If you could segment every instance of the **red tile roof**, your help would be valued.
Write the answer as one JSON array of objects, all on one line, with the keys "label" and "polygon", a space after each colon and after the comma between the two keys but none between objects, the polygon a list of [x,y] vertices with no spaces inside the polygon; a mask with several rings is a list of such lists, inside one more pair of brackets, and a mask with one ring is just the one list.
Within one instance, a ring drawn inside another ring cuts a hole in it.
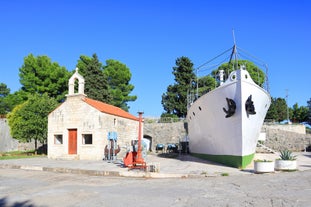
[{"label": "red tile roof", "polygon": [[138,121],[140,119],[118,107],[95,100],[88,98],[86,98],[82,99],[88,104],[100,111],[104,113],[105,113],[121,117]]}]

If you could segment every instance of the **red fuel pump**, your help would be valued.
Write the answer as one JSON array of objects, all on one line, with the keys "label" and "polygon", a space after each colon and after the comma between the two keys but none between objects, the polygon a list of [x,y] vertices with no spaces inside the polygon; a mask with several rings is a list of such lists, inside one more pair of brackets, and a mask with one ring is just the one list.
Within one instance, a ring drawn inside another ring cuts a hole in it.
[{"label": "red fuel pump", "polygon": [[139,116],[139,120],[138,135],[138,148],[136,152],[135,151],[131,151],[127,152],[127,153],[123,160],[125,166],[131,169],[135,168],[142,169],[146,169],[147,167],[146,163],[142,156],[142,144],[141,146],[142,138],[142,116],[143,112],[138,112]]}]

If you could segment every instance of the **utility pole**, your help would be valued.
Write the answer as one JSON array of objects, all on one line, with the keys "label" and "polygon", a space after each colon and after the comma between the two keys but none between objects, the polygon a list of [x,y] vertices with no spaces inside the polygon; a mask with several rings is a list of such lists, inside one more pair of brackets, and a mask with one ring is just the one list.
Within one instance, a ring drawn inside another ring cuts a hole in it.
[{"label": "utility pole", "polygon": [[286,89],[286,100],[287,114],[287,118],[288,124],[290,124],[289,115],[288,102],[288,89]]}]

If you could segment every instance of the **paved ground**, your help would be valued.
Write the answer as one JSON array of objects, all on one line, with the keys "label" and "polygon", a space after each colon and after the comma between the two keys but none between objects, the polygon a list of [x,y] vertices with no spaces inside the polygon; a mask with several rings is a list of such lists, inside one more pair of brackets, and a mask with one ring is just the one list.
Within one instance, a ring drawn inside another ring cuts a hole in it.
[{"label": "paved ground", "polygon": [[186,178],[151,179],[147,178],[106,177],[100,176],[79,175],[68,173],[59,173],[40,171],[34,171],[15,169],[0,169],[0,207],[34,207],[43,206],[50,207],[69,206],[112,207],[125,206],[129,207],[152,206],[192,207],[202,206],[213,207],[217,206],[238,207],[242,206],[247,207],[309,207],[311,202],[311,170],[287,173],[269,174],[259,174],[243,175],[239,176]]},{"label": "paved ground", "polygon": [[[163,157],[158,154],[149,154],[147,157],[147,164],[157,166],[158,172],[150,173],[152,172],[145,172],[138,170],[129,170],[126,168],[122,167],[121,160],[118,160],[114,162],[102,161],[69,160],[53,160],[45,157],[39,158],[20,159],[12,160],[0,160],[0,168],[11,168],[42,171],[49,171],[69,173],[79,174],[98,175],[134,177],[144,177],[163,178],[182,177],[213,176],[220,176],[224,173],[231,175],[242,175],[253,174],[253,166],[251,163],[246,169],[242,170],[195,158],[189,155],[180,155],[174,158],[167,158]],[[297,153],[298,167],[298,171],[311,170],[311,152],[305,152],[303,153]],[[268,159],[275,160],[278,156],[274,154],[256,154],[254,159]]]},{"label": "paved ground", "polygon": [[[292,172],[280,172],[264,174],[254,174],[252,164],[243,170],[227,167],[188,156],[180,156],[176,159],[160,157],[154,154],[148,155],[147,162],[160,165],[159,173],[146,173],[121,167],[120,164],[103,161],[76,161],[50,160],[46,158],[35,158],[15,160],[0,160],[0,207],[33,207],[44,206],[48,207],[61,206],[125,206],[129,207],[150,206],[174,206],[178,207],[185,206],[232,206],[285,207],[289,206],[302,207],[311,206],[311,153],[298,153],[298,171]],[[257,154],[255,159],[273,159],[278,157],[272,154]],[[220,176],[225,172],[230,176]]]}]

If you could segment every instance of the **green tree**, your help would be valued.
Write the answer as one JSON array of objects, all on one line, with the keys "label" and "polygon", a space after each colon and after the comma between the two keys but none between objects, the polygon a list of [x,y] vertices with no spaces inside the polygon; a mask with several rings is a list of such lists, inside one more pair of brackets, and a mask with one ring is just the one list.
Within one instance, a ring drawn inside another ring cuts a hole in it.
[{"label": "green tree", "polygon": [[0,114],[6,114],[12,111],[15,106],[20,104],[27,100],[27,93],[24,91],[20,90],[18,91],[17,91],[12,94],[8,94],[8,95],[4,97],[0,97]]},{"label": "green tree", "polygon": [[4,97],[10,94],[10,89],[8,88],[6,84],[2,83],[0,83],[0,97]]},{"label": "green tree", "polygon": [[7,114],[9,106],[5,101],[5,98],[10,94],[10,90],[7,86],[6,84],[2,83],[0,83],[0,115],[4,115]]},{"label": "green tree", "polygon": [[94,55],[91,57],[86,56],[82,55],[78,61],[77,67],[79,68],[79,73],[84,77],[85,81],[85,92],[88,97],[97,100],[108,103],[111,101],[111,97],[108,91],[108,86],[107,79],[102,71],[102,63],[100,63],[96,54],[92,54]]},{"label": "green tree", "polygon": [[287,107],[286,100],[283,98],[271,98],[271,104],[266,116],[266,119],[278,121],[279,122],[285,119],[287,119]]},{"label": "green tree", "polygon": [[212,90],[216,87],[216,83],[217,84],[215,79],[210,75],[209,75],[198,79],[198,95],[199,97]]},{"label": "green tree", "polygon": [[[238,60],[237,62],[238,67],[244,65],[255,83],[260,86],[262,87],[265,81],[265,73],[258,67],[253,63],[247,60]],[[218,69],[213,71],[212,73],[215,78],[217,77],[219,70],[224,70],[225,74],[225,78],[228,77],[231,72],[235,70],[234,65],[237,63],[232,62],[228,63],[225,63],[221,65]]]},{"label": "green tree", "polygon": [[57,106],[58,102],[53,98],[50,98],[45,92],[42,96],[36,93],[32,95],[29,95],[28,100],[21,104],[16,106],[11,113],[8,114],[8,121],[11,131],[12,137],[23,142],[29,142],[33,139],[35,142],[35,149],[37,152],[37,143],[39,142],[43,144],[47,142],[47,130],[48,114]]},{"label": "green tree", "polygon": [[194,90],[195,86],[195,76],[193,66],[193,64],[189,58],[183,56],[176,59],[176,66],[173,67],[173,74],[175,77],[175,83],[172,85],[168,85],[167,92],[162,95],[162,99],[161,104],[162,102],[163,107],[167,114],[175,114],[180,118],[186,116],[187,112],[187,101],[189,90]]},{"label": "green tree", "polygon": [[303,122],[308,120],[308,116],[309,108],[305,106],[300,106],[299,108],[298,103],[295,103],[292,108],[288,109],[290,110],[290,115],[292,122],[294,122],[298,123]]},{"label": "green tree", "polygon": [[57,62],[51,62],[50,58],[46,56],[38,56],[36,57],[31,54],[24,58],[24,63],[19,71],[20,82],[22,86],[22,90],[30,94],[35,94],[33,93],[42,94],[47,93],[51,97],[55,98],[58,102],[64,100],[68,88],[67,84],[70,74],[65,67],[61,67]]},{"label": "green tree", "polygon": [[129,94],[133,91],[134,87],[130,82],[132,74],[125,64],[122,64],[121,62],[114,60],[110,59],[106,61],[106,66],[103,67],[103,72],[108,81],[108,91],[111,96],[112,96],[112,100],[109,103],[113,105],[121,108],[127,111],[129,110],[129,106],[128,106],[127,102],[131,101],[135,101],[137,98],[137,96],[130,96]]},{"label": "green tree", "polygon": [[311,123],[311,98],[307,101],[308,113],[308,122]]}]

